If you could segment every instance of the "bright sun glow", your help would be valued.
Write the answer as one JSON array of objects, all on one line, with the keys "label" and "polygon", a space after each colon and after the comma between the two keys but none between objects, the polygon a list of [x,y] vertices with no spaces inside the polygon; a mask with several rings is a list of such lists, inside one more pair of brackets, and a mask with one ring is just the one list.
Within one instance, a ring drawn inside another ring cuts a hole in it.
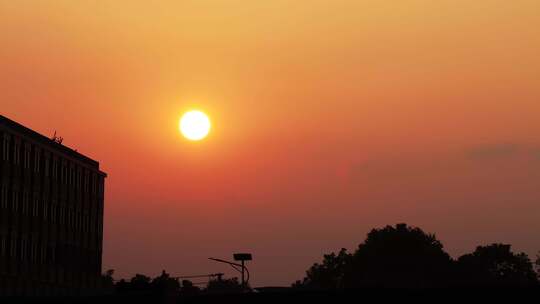
[{"label": "bright sun glow", "polygon": [[210,120],[206,114],[200,111],[196,110],[192,110],[185,113],[180,120],[179,128],[184,137],[190,140],[196,141],[204,139],[208,134],[210,132],[211,126]]}]

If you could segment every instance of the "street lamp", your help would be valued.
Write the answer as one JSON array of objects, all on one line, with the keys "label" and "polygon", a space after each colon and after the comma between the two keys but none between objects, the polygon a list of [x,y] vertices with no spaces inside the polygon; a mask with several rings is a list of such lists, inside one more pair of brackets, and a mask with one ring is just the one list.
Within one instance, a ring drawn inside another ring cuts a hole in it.
[{"label": "street lamp", "polygon": [[[211,260],[231,265],[235,270],[241,273],[241,282],[242,288],[246,288],[249,281],[250,275],[248,270],[244,263],[247,261],[251,261],[252,259],[252,255],[248,253],[234,253],[233,257],[235,261],[240,261],[241,263],[239,264],[237,263],[224,260],[215,258],[208,258]],[[240,266],[240,269],[236,268]]]}]

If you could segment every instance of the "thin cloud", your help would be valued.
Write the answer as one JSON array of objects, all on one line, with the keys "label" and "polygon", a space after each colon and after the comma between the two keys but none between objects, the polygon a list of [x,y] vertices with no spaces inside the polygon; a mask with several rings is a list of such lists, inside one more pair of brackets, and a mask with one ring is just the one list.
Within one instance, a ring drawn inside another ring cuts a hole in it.
[{"label": "thin cloud", "polygon": [[540,160],[540,148],[537,148],[533,153],[535,157],[539,160]]},{"label": "thin cloud", "polygon": [[512,143],[497,143],[495,144],[490,144],[477,146],[467,150],[467,154],[470,158],[477,159],[493,159],[506,158],[516,156],[521,154],[525,151],[524,147],[518,144]]},{"label": "thin cloud", "polygon": [[531,147],[530,145],[514,143],[494,143],[496,144],[491,144],[476,146],[465,151],[470,159],[477,160],[491,160],[514,159],[518,158],[527,159],[531,161],[536,161],[540,160],[540,148],[536,147],[537,146]]}]

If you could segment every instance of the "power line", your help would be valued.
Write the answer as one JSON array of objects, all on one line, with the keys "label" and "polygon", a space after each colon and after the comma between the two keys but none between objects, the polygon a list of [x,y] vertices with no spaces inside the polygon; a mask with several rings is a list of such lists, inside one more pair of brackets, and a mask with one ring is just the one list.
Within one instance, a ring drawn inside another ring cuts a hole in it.
[{"label": "power line", "polygon": [[[218,280],[222,280],[222,278],[224,275],[224,273],[213,273],[211,274],[192,275],[180,276],[169,276],[170,278],[175,279],[187,279],[204,278],[208,278],[209,280],[213,278],[217,278]],[[129,282],[128,280],[122,279],[113,279],[114,282],[118,282],[122,280]],[[208,282],[199,282],[196,284],[205,284]],[[197,283],[192,283],[195,284]]]}]

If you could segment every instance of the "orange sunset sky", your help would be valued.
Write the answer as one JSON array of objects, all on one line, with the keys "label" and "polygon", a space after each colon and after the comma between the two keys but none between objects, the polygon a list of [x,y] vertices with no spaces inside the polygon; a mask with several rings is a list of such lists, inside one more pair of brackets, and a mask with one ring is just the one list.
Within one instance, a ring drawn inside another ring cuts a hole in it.
[{"label": "orange sunset sky", "polygon": [[[139,273],[155,276],[164,269],[175,275],[203,274],[224,271],[230,276],[237,275],[227,267],[208,261],[207,257],[231,258],[232,251],[253,252],[252,285],[287,285],[303,277],[304,271],[324,254],[345,247],[353,250],[371,228],[403,221],[435,233],[453,257],[472,251],[476,245],[502,241],[532,255],[540,249],[540,7],[539,0],[418,1],[340,0],[280,0],[84,1],[58,0],[50,1],[0,0],[0,113],[50,137],[56,129],[66,145],[99,161],[107,174],[103,269],[115,268],[117,279]],[[178,133],[178,120],[183,112],[194,107],[206,111],[213,121],[211,136],[199,142],[189,142]]]}]

